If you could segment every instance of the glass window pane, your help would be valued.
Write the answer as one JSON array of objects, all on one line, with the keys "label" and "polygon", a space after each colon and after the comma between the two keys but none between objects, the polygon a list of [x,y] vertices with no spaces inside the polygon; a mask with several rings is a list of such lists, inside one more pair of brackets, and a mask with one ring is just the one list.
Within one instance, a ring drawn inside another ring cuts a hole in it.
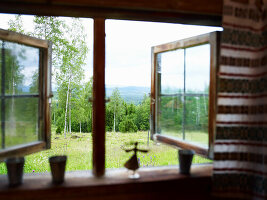
[{"label": "glass window pane", "polygon": [[[1,43],[1,52],[4,48],[3,55],[6,58],[2,62],[2,67],[5,66],[5,95],[31,94],[38,94],[39,80],[39,49],[37,48],[27,46],[15,43],[5,41]],[[2,68],[1,74],[3,73]]]},{"label": "glass window pane", "polygon": [[185,52],[186,70],[186,92],[189,93],[204,93],[208,94],[209,83],[210,77],[210,44],[204,44],[206,45],[202,45],[189,48],[186,48]]},{"label": "glass window pane", "polygon": [[2,88],[2,49],[3,43],[0,39],[0,94],[1,96]]},{"label": "glass window pane", "polygon": [[[158,61],[158,70],[159,74],[158,79],[158,83],[161,84],[158,88],[160,92],[158,93],[157,129],[157,133],[159,133],[170,136],[175,136],[176,138],[183,139],[183,130],[184,132],[186,141],[197,143],[204,147],[208,147],[208,109],[209,95],[208,97],[209,89],[210,67],[210,44],[203,45],[187,48],[184,50],[169,51],[169,52],[159,54]],[[184,84],[184,73],[186,74],[185,85]],[[183,97],[185,87],[185,99]]]},{"label": "glass window pane", "polygon": [[204,95],[202,96],[194,97],[190,96],[186,96],[186,110],[185,117],[186,115],[185,130],[185,140],[203,145],[204,147],[208,147],[208,97]]},{"label": "glass window pane", "polygon": [[160,133],[165,134],[170,136],[174,136],[179,138],[182,139],[182,133],[183,113],[183,105],[182,96],[165,97],[161,96],[163,97],[160,97],[160,109],[158,113],[159,121],[158,128],[159,126],[158,133]]},{"label": "glass window pane", "polygon": [[31,142],[38,141],[38,112],[38,106],[39,98],[9,98],[5,100],[5,109],[6,107],[5,114],[5,144],[6,148],[21,144],[23,144]]},{"label": "glass window pane", "polygon": [[2,140],[3,142],[2,137],[3,137],[2,134],[2,126],[1,128],[2,119],[1,114],[2,116],[2,109],[1,104],[2,106],[2,100],[0,100],[0,149],[1,149],[3,145],[2,144]]},{"label": "glass window pane", "polygon": [[157,62],[161,65],[159,67],[158,65],[158,70],[161,74],[161,93],[164,94],[171,94],[180,93],[183,91],[184,87],[184,50],[178,49],[180,50],[171,51],[159,54],[160,58],[160,62]]}]

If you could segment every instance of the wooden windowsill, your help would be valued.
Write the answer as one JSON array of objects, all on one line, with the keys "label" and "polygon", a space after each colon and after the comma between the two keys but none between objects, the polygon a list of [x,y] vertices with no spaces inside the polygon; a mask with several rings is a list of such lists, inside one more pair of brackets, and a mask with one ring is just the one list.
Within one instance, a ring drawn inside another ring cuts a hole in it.
[{"label": "wooden windowsill", "polygon": [[51,182],[51,176],[49,173],[43,174],[26,174],[22,185],[15,188],[8,187],[5,174],[0,176],[0,199],[19,199],[19,197],[24,197],[21,199],[50,199],[84,199],[89,196],[93,199],[124,199],[127,195],[127,200],[132,199],[148,199],[157,197],[159,198],[163,193],[167,192],[167,195],[172,195],[180,191],[181,198],[189,188],[194,189],[194,193],[201,199],[201,194],[203,197],[209,194],[211,183],[212,165],[194,165],[191,170],[191,175],[187,176],[179,174],[177,166],[167,167],[144,168],[139,170],[141,178],[137,180],[132,180],[128,179],[128,173],[126,169],[107,170],[105,178],[97,178],[93,177],[91,171],[66,172],[65,182],[61,185],[53,185]]}]

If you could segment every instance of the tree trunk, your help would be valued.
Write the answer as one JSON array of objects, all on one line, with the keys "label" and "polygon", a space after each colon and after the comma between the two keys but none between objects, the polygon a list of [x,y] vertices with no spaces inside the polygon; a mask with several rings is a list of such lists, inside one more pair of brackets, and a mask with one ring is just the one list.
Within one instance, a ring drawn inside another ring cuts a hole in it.
[{"label": "tree trunk", "polygon": [[114,113],[114,126],[113,131],[114,133],[116,129],[115,128],[115,110]]},{"label": "tree trunk", "polygon": [[67,121],[67,116],[68,102],[69,93],[70,85],[70,78],[69,80],[68,88],[67,95],[66,104],[65,115],[65,119],[64,132],[64,136],[66,139],[66,135]]},{"label": "tree trunk", "polygon": [[71,135],[71,90],[70,88],[69,99],[69,131]]},{"label": "tree trunk", "polygon": [[[14,70],[14,62],[12,59],[12,66],[11,64],[12,68],[11,66],[12,81],[12,87],[11,85],[12,89],[11,88],[12,91],[12,95],[15,95],[15,85]],[[12,98],[12,105],[11,112],[13,115],[14,111],[14,98]]]},{"label": "tree trunk", "polygon": [[203,95],[204,99],[204,104],[205,113],[206,115],[207,111],[206,99],[205,95]]},{"label": "tree trunk", "polygon": [[80,122],[80,134],[81,132],[81,120]]},{"label": "tree trunk", "polygon": [[197,125],[201,124],[200,123],[200,101],[199,103],[200,99],[199,97],[197,100]]}]

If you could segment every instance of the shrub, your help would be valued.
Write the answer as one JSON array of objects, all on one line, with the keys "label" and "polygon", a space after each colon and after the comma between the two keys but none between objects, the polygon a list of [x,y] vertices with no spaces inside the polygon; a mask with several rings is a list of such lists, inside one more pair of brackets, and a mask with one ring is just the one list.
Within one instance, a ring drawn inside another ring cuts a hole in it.
[{"label": "shrub", "polygon": [[119,125],[119,131],[122,132],[136,132],[138,129],[133,120],[126,116]]},{"label": "shrub", "polygon": [[61,134],[62,130],[60,127],[61,126],[57,126],[56,130],[56,134]]}]

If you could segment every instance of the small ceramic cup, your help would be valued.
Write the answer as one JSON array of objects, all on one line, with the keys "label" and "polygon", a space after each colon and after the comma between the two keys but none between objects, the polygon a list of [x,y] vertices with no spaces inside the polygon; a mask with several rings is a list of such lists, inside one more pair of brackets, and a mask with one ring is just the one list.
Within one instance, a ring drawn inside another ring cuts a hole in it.
[{"label": "small ceramic cup", "polygon": [[52,176],[52,182],[55,184],[60,184],[64,182],[65,170],[66,163],[67,157],[68,156],[53,156],[49,158],[49,160]]},{"label": "small ceramic cup", "polygon": [[179,161],[180,173],[183,174],[188,175],[190,174],[190,170],[192,162],[193,156],[195,152],[193,150],[181,149],[178,151]]},{"label": "small ceramic cup", "polygon": [[18,158],[10,158],[6,159],[5,163],[6,163],[8,178],[9,182],[9,186],[14,187],[22,184],[23,180],[23,172],[24,164],[25,160],[24,157],[20,157]]}]

